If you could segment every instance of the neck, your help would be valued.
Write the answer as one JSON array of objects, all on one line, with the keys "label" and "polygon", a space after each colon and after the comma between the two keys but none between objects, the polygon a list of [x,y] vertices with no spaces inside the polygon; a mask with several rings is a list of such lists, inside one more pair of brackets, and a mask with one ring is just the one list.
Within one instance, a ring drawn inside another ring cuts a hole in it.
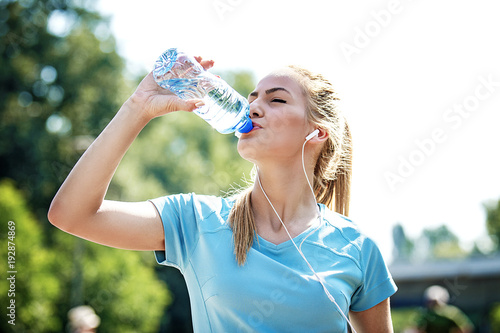
[{"label": "neck", "polygon": [[[273,168],[268,168],[261,167],[257,169],[257,176],[252,193],[252,205],[256,222],[257,230],[259,234],[266,233],[270,239],[269,233],[276,233],[282,236],[288,236],[283,233],[283,222],[293,238],[313,224],[317,219],[319,213],[316,201],[306,179],[302,165],[302,161],[300,161],[293,163],[288,163],[283,167],[277,167],[275,164]],[[313,178],[313,168],[306,169],[307,175],[311,182]]]}]

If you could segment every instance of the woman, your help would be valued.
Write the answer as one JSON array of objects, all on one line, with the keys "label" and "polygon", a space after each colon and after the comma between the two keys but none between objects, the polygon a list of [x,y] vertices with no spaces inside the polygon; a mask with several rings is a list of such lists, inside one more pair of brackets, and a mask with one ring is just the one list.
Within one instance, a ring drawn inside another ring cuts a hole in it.
[{"label": "woman", "polygon": [[[255,129],[239,138],[238,149],[241,156],[255,164],[256,180],[254,185],[234,198],[222,198],[192,194],[168,196],[144,202],[128,203],[104,200],[107,189],[116,168],[130,145],[141,130],[151,119],[178,110],[192,111],[201,101],[184,101],[157,86],[150,73],[78,162],[54,198],[49,211],[49,221],[62,230],[97,243],[119,248],[138,250],[154,250],[158,263],[178,267],[185,277],[191,300],[194,330],[198,332],[346,332],[350,324],[358,332],[392,332],[388,298],[397,290],[374,242],[360,234],[352,222],[329,209],[334,205],[337,212],[347,215],[351,167],[351,141],[347,124],[335,105],[336,99],[332,87],[323,77],[295,67],[289,67],[272,73],[261,80],[249,97],[251,118]],[[207,69],[213,66],[213,62],[198,60]]]}]

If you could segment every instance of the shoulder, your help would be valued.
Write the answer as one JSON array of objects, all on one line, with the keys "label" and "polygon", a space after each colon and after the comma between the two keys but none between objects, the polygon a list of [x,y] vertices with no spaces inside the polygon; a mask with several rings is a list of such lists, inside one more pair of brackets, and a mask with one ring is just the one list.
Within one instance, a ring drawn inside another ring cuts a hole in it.
[{"label": "shoulder", "polygon": [[233,199],[210,195],[201,195],[192,193],[191,198],[193,205],[194,209],[197,211],[199,216],[205,219],[214,214],[226,220],[232,207],[234,203]]},{"label": "shoulder", "polygon": [[361,249],[364,242],[367,238],[360,230],[356,223],[351,219],[345,216],[338,213],[332,211],[325,206],[320,204],[321,209],[321,213],[324,223],[324,227],[328,234],[332,234],[336,237],[340,237],[346,242],[359,249]]},{"label": "shoulder", "polygon": [[335,251],[347,256],[358,262],[362,261],[364,257],[369,256],[372,251],[378,251],[376,244],[360,230],[358,226],[354,221],[347,217],[338,213],[332,211],[323,205],[320,205],[323,219],[322,234],[321,239],[324,243],[324,245]]},{"label": "shoulder", "polygon": [[161,215],[165,213],[176,215],[181,218],[191,217],[195,219],[199,222],[207,220],[216,220],[223,223],[227,218],[234,202],[231,198],[226,198],[210,195],[203,195],[192,193],[185,194],[181,194],[169,195],[150,200],[157,208]]}]

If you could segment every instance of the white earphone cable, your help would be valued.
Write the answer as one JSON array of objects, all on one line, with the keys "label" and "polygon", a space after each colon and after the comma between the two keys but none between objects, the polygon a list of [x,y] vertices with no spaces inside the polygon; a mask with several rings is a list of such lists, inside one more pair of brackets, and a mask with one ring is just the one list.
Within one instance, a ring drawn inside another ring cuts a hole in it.
[{"label": "white earphone cable", "polygon": [[[338,304],[335,299],[330,293],[326,287],[322,279],[315,271],[301,250],[296,244],[283,221],[268,197],[262,186],[259,175],[259,171],[258,168],[256,174],[259,185],[264,195],[274,212],[278,218],[292,243],[308,266],[314,275],[318,280],[322,286],[325,293],[330,301],[334,303],[340,313],[347,322],[352,330],[353,333],[357,333],[348,318],[344,313]],[[302,163],[303,169],[307,182],[312,193],[316,203],[316,199],[313,188],[308,178],[307,173],[305,168],[304,157],[304,149],[306,144],[308,140],[306,140],[302,147]],[[321,218],[321,212],[319,212],[319,218]],[[302,248],[302,242],[301,245]]]}]

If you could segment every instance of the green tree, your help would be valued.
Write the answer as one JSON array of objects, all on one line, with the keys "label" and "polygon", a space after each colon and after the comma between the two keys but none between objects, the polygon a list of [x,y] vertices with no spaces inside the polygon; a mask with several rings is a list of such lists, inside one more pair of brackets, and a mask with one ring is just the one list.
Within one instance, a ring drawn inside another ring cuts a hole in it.
[{"label": "green tree", "polygon": [[393,229],[393,252],[395,261],[400,260],[413,260],[436,259],[455,259],[467,257],[466,251],[461,247],[459,239],[447,226],[443,225],[433,228],[425,228],[418,237],[414,239],[407,237],[402,225],[398,224]]},{"label": "green tree", "polygon": [[394,261],[410,260],[411,256],[414,249],[414,245],[413,241],[409,238],[407,236],[402,225],[398,224],[393,227],[392,233],[393,237],[393,255]]},{"label": "green tree", "polygon": [[500,303],[499,305],[498,303],[493,306],[492,307],[490,311],[490,316],[491,332],[494,333],[500,333]]},{"label": "green tree", "polygon": [[114,41],[103,18],[93,11],[62,0],[38,1],[0,1],[0,110],[0,178],[13,178],[25,193],[32,209],[41,221],[45,218],[48,205],[58,187],[85,148],[90,138],[95,137],[107,123],[131,89],[124,86],[122,71],[125,62],[114,52]]},{"label": "green tree", "polygon": [[[44,247],[44,238],[39,224],[30,212],[26,201],[22,196],[21,192],[16,189],[13,181],[5,179],[0,182],[0,215],[2,219],[0,233],[0,254],[6,266],[8,255],[14,258],[13,265],[8,270],[18,272],[8,275],[16,277],[12,280],[0,279],[0,302],[2,306],[3,319],[0,323],[0,330],[4,332],[22,332],[26,331],[43,332],[54,332],[61,331],[63,327],[63,320],[57,315],[58,311],[56,306],[63,293],[63,283],[55,273],[58,270],[55,253]],[[15,303],[15,325],[7,324],[6,309],[12,299]],[[13,228],[9,231],[9,225]]]},{"label": "green tree", "polygon": [[487,230],[490,236],[495,243],[495,247],[497,251],[500,249],[500,199],[496,203],[492,202],[491,203],[487,203],[483,205],[486,211],[486,224]]},{"label": "green tree", "polygon": [[425,250],[425,255],[431,259],[455,259],[467,257],[467,253],[461,248],[459,239],[446,225],[442,225],[435,228],[427,228],[422,231],[421,236],[417,239],[415,248],[416,252]]},{"label": "green tree", "polygon": [[[1,232],[0,249],[3,258],[8,258],[8,242],[15,243],[15,295],[9,297],[10,282],[6,279],[0,280],[0,302],[5,310],[10,303],[10,299],[14,299],[16,306],[16,325],[12,326],[5,320],[0,323],[2,331],[26,332],[62,332],[67,323],[67,311],[75,305],[87,304],[93,307],[101,318],[101,331],[138,332],[158,332],[159,323],[170,300],[170,295],[165,284],[157,279],[150,254],[113,249],[84,241],[56,230],[56,241],[54,247],[47,247],[40,225],[29,211],[26,201],[10,180],[3,180],[0,184],[0,215],[3,219]],[[15,238],[9,239],[8,224],[11,220],[14,226]]]},{"label": "green tree", "polygon": [[165,284],[157,278],[151,253],[146,253],[114,249],[82,240],[57,230],[57,246],[53,249],[57,254],[59,278],[68,284],[65,295],[60,300],[64,305],[58,314],[60,318],[65,318],[68,310],[76,305],[85,304],[90,305],[101,318],[100,332],[158,332],[161,318],[171,301],[171,295]]}]

